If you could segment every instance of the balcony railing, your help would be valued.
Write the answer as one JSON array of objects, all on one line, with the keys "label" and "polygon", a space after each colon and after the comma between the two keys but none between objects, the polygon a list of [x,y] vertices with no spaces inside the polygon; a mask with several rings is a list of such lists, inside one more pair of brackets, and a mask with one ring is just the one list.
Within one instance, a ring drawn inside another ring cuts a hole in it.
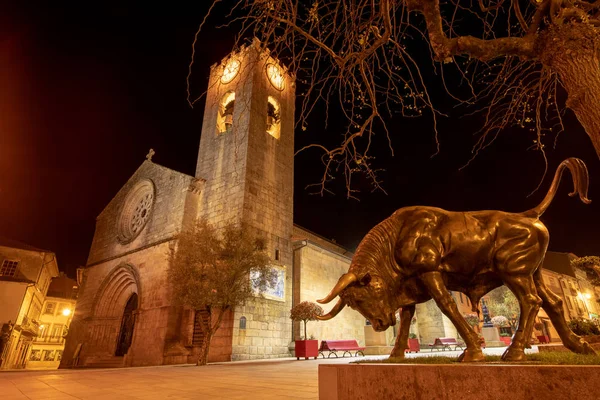
[{"label": "balcony railing", "polygon": [[21,333],[25,335],[36,336],[39,334],[39,323],[35,320],[29,318],[25,316],[22,321],[21,325],[16,326],[15,329],[21,331]]},{"label": "balcony railing", "polygon": [[36,343],[41,343],[56,344],[60,344],[64,343],[65,339],[62,337],[55,337],[51,336],[49,337],[36,337],[35,340]]}]

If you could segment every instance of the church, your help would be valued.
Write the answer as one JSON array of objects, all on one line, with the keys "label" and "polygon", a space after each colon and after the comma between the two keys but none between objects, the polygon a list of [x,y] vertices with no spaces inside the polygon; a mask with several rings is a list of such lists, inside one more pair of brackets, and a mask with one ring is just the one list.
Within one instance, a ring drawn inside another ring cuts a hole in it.
[{"label": "church", "polygon": [[[293,216],[294,164],[294,119],[295,81],[280,63],[262,50],[258,41],[242,48],[211,68],[195,177],[152,162],[152,151],[97,218],[95,232],[86,266],[80,272],[81,287],[76,311],[67,339],[60,367],[111,367],[173,364],[195,362],[202,337],[199,321],[203,313],[175,304],[172,300],[167,278],[170,251],[176,245],[178,233],[202,217],[217,228],[233,221],[246,223],[266,237],[273,267],[277,270],[280,282],[278,289],[256,298],[230,313],[211,342],[209,361],[225,361],[285,357],[292,355],[294,338],[300,338],[300,326],[291,322],[289,315],[292,306],[302,301],[314,301],[325,296],[350,265],[352,253],[336,244],[294,224]],[[376,333],[359,313],[346,307],[334,320],[309,322],[308,335],[320,340],[355,339],[374,354],[388,354],[393,344],[396,327]],[[453,326],[430,301],[417,307],[419,321],[410,329],[426,343],[436,337],[457,336]],[[462,311],[470,312],[471,305],[457,302]]]}]

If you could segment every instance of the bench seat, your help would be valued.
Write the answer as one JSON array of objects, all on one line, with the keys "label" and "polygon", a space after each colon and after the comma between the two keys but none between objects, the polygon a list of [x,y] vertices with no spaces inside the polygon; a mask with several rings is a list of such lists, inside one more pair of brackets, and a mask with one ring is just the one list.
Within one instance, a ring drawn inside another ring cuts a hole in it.
[{"label": "bench seat", "polygon": [[320,354],[325,358],[324,352],[327,351],[329,352],[328,357],[329,359],[333,353],[337,359],[338,355],[337,352],[343,352],[342,357],[346,357],[345,356],[347,352],[351,357],[353,350],[355,358],[359,353],[364,356],[363,352],[365,348],[358,345],[357,340],[322,340],[319,350],[319,354]]},{"label": "bench seat", "polygon": [[[464,347],[464,343],[458,342],[456,338],[447,337],[445,338],[436,338],[433,343],[427,345],[433,350],[455,350],[459,347],[462,351]],[[451,347],[454,346],[454,349]]]}]

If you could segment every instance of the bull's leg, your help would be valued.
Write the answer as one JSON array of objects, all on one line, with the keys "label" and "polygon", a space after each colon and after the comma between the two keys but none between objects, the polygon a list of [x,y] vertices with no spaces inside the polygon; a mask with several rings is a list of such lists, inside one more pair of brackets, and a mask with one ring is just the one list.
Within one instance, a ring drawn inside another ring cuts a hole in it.
[{"label": "bull's leg", "polygon": [[432,297],[440,309],[450,320],[454,325],[465,342],[467,346],[459,358],[459,361],[466,362],[483,361],[484,357],[482,352],[477,334],[471,328],[458,310],[456,303],[450,294],[444,283],[440,272],[428,272],[420,275],[420,279],[427,288],[429,293]]},{"label": "bull's leg", "polygon": [[415,305],[402,307],[400,315],[400,328],[395,343],[394,347],[389,357],[400,358],[404,358],[405,354],[405,349],[408,349],[407,344],[411,322],[415,312]]},{"label": "bull's leg", "polygon": [[542,302],[541,298],[537,295],[537,291],[532,276],[528,275],[518,275],[514,276],[507,276],[504,280],[508,288],[515,294],[520,306],[520,316],[516,332],[510,345],[503,354],[502,359],[506,361],[520,361],[526,359],[524,351],[530,340],[532,333],[535,318]]},{"label": "bull's leg", "polygon": [[595,354],[595,352],[588,343],[571,331],[568,326],[565,319],[562,299],[557,295],[547,288],[542,279],[541,270],[538,269],[534,275],[534,281],[539,295],[543,302],[542,307],[549,317],[553,325],[557,331],[565,347],[576,353],[591,354]]}]

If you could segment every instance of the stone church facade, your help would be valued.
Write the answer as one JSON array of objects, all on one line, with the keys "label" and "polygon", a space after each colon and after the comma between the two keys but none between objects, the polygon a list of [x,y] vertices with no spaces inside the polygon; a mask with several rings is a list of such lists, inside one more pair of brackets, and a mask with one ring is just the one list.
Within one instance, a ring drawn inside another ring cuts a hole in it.
[{"label": "stone church facade", "polygon": [[[253,300],[229,313],[211,343],[209,361],[226,361],[290,356],[294,339],[300,337],[300,326],[291,322],[288,315],[292,305],[305,300],[312,301],[325,296],[349,266],[352,254],[338,245],[294,224],[293,219],[294,106],[295,96],[294,82],[278,61],[259,51],[256,41],[211,68],[196,174],[191,176],[154,163],[151,153],[96,219],[96,228],[87,263],[81,274],[81,287],[76,311],[67,339],[61,367],[105,367],[155,365],[194,362],[199,348],[199,312],[173,303],[167,279],[169,254],[176,246],[178,233],[203,217],[218,228],[233,221],[246,223],[267,239],[273,267],[278,271],[281,287],[278,291]],[[309,323],[308,334],[319,339],[355,339],[381,353],[389,352],[397,327],[381,333],[374,332],[361,315],[346,307],[334,320]],[[433,327],[429,336],[451,336],[453,327],[438,310],[420,309],[429,305],[418,305],[418,314],[426,317],[418,325]]]},{"label": "stone church facade", "polygon": [[[328,256],[335,266],[319,265],[314,273],[294,266],[294,259],[306,258],[310,248],[296,249],[306,236],[303,230],[293,226],[294,82],[278,62],[259,50],[258,43],[253,43],[211,68],[196,174],[192,177],[152,162],[152,152],[96,219],[95,233],[87,263],[81,274],[82,285],[77,308],[67,340],[61,367],[157,365],[189,362],[196,359],[199,313],[173,303],[167,279],[169,254],[176,246],[178,233],[200,218],[205,218],[217,228],[232,221],[245,222],[267,239],[273,267],[278,270],[283,289],[273,295],[254,299],[230,313],[211,342],[210,361],[219,361],[289,356],[294,334],[289,314],[292,303],[325,295],[349,264],[349,257],[333,253]],[[333,339],[350,335],[362,341],[364,320],[358,313],[348,310],[342,318],[352,322],[353,328],[335,335],[334,328],[324,331]],[[318,284],[312,283],[324,269],[328,271]],[[335,327],[335,321],[318,324]]]}]

